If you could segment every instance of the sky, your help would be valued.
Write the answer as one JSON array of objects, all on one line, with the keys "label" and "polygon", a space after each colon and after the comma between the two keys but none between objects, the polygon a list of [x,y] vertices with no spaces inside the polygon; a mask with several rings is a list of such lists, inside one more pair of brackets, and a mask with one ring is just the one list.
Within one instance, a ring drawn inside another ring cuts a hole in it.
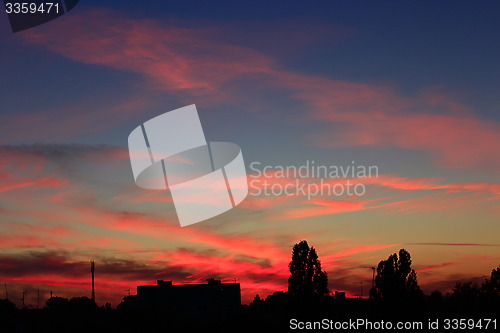
[{"label": "sky", "polygon": [[[487,1],[320,1],[184,2],[124,1],[109,3],[82,1],[69,13],[51,22],[12,34],[6,14],[0,13],[0,260],[0,282],[6,284],[10,299],[19,305],[24,290],[28,306],[41,305],[51,292],[61,297],[90,296],[90,259],[96,262],[96,299],[99,305],[109,301],[115,306],[139,285],[155,283],[159,278],[176,283],[204,283],[206,277],[241,283],[242,303],[286,289],[292,246],[303,239],[316,248],[332,290],[341,290],[353,297],[368,295],[374,265],[403,247],[411,253],[418,280],[424,292],[449,292],[457,281],[481,281],[500,264],[500,172],[500,82],[499,3]],[[129,133],[143,122],[164,113],[193,103],[197,107],[207,141],[231,141],[241,147],[249,182],[249,195],[239,206],[218,216],[187,227],[180,227],[169,191],[143,190],[134,184],[127,145]],[[299,175],[279,170],[313,164],[329,168],[376,167],[377,172],[369,177],[354,175]],[[323,190],[349,182],[358,185],[363,194],[311,193],[321,184]],[[275,189],[296,189],[290,193],[264,193],[264,182]],[[311,191],[301,194],[300,184]]]}]

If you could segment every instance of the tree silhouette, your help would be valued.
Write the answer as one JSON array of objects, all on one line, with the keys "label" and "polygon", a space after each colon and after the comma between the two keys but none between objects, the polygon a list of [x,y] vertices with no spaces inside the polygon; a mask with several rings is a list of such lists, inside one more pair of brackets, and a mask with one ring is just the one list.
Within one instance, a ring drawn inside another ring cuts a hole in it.
[{"label": "tree silhouette", "polygon": [[71,298],[68,304],[69,307],[72,311],[85,312],[95,311],[98,307],[94,300],[85,296],[81,296],[83,297],[75,297]]},{"label": "tree silhouette", "polygon": [[10,313],[15,311],[16,309],[16,308],[15,304],[6,299],[0,299],[0,314]]},{"label": "tree silhouette", "polygon": [[50,298],[46,301],[46,308],[49,309],[58,311],[65,310],[68,308],[69,303],[69,299],[67,298],[59,297],[55,296]]},{"label": "tree silhouette", "polygon": [[378,299],[382,299],[388,302],[398,302],[405,301],[419,297],[422,293],[418,284],[415,270],[410,267],[412,263],[410,253],[404,249],[399,250],[399,256],[395,253],[389,256],[388,259],[380,262],[377,268],[377,274],[375,280],[375,285],[370,292],[370,297]]},{"label": "tree silhouette", "polygon": [[455,286],[452,291],[450,298],[452,306],[455,312],[468,313],[476,312],[478,306],[479,300],[480,290],[476,283],[472,281],[465,282],[457,282]]},{"label": "tree silhouette", "polygon": [[491,274],[490,279],[486,279],[483,283],[481,287],[481,292],[489,296],[494,297],[500,297],[500,266],[496,267],[498,268],[492,270]]},{"label": "tree silhouette", "polygon": [[289,268],[291,274],[288,280],[288,291],[291,296],[311,295],[326,296],[329,294],[327,273],[321,269],[321,263],[314,247],[309,247],[308,242],[304,240],[294,245],[292,252],[292,257]]},{"label": "tree silhouette", "polygon": [[462,299],[466,301],[466,302],[470,302],[474,299],[479,295],[479,289],[476,283],[475,283],[471,281],[466,281],[468,282],[457,282],[455,286],[452,291],[452,295],[453,297]]},{"label": "tree silhouette", "polygon": [[138,299],[137,295],[130,295],[124,297],[122,302],[117,305],[117,310],[124,311],[128,311],[137,310],[138,306]]}]

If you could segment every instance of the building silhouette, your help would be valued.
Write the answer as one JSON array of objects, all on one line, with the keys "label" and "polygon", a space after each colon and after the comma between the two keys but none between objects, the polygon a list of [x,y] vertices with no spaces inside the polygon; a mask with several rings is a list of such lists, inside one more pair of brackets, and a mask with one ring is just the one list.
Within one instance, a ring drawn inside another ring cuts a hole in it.
[{"label": "building silhouette", "polygon": [[137,303],[140,308],[152,308],[166,310],[174,314],[192,317],[201,317],[208,316],[225,317],[237,313],[241,305],[240,283],[222,283],[221,280],[211,279],[207,279],[207,284],[186,284],[174,285],[171,281],[157,280],[157,285],[145,285],[137,287]]},{"label": "building silhouette", "polygon": [[335,297],[334,295],[335,300],[345,300],[346,298],[346,293],[341,291],[335,291]]}]

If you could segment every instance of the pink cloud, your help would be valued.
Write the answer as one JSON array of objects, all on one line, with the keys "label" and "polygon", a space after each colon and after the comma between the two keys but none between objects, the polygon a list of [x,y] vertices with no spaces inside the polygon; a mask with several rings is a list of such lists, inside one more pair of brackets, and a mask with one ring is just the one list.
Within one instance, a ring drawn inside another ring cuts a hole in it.
[{"label": "pink cloud", "polygon": [[447,263],[443,263],[434,265],[423,266],[415,269],[416,272],[421,272],[433,270],[439,269],[455,265],[458,263],[450,262],[445,262]]},{"label": "pink cloud", "polygon": [[[272,61],[267,57],[252,49],[215,42],[205,29],[190,29],[171,26],[167,27],[154,20],[144,19],[132,19],[106,10],[94,9],[73,16],[71,20],[64,21],[57,27],[48,27],[43,30],[31,31],[24,35],[27,42],[42,45],[69,58],[83,63],[103,65],[121,70],[140,74],[153,82],[158,88],[172,90],[191,90],[201,92],[212,91],[225,82],[239,75],[269,72]],[[90,19],[95,23],[89,26],[86,22]],[[81,38],[70,38],[69,35],[77,35]],[[60,33],[61,29],[67,33]]]},{"label": "pink cloud", "polygon": [[[91,99],[87,98],[83,101],[77,101],[73,104],[67,104],[60,107],[49,109],[40,109],[35,112],[26,112],[0,115],[0,122],[10,125],[0,132],[0,143],[8,144],[12,143],[41,142],[57,142],[61,140],[87,134],[94,134],[120,125],[153,103],[144,92],[142,97],[133,94],[125,96],[107,92],[106,100],[99,96],[95,96]],[[97,114],[100,120],[96,122]]]},{"label": "pink cloud", "polygon": [[[366,205],[369,201],[341,200],[332,200],[310,199],[303,207],[295,208],[291,208],[275,215],[274,214],[274,219],[293,219],[317,216],[334,214],[357,211],[369,209]],[[309,203],[315,206],[308,205]]]},{"label": "pink cloud", "polygon": [[34,248],[44,246],[50,246],[52,247],[61,245],[56,240],[44,238],[32,235],[22,234],[10,234],[3,232],[0,238],[0,247],[7,249],[19,249]]},{"label": "pink cloud", "polygon": [[[225,89],[228,83],[242,77],[251,78],[252,82],[271,89],[275,88],[289,90],[297,98],[303,101],[312,119],[332,124],[336,129],[318,135],[312,143],[321,146],[392,146],[429,152],[441,166],[460,168],[498,166],[500,161],[496,152],[500,150],[500,126],[497,122],[484,120],[475,116],[470,108],[455,101],[453,97],[430,89],[417,96],[407,97],[388,85],[379,85],[336,80],[282,69],[273,58],[248,47],[219,42],[215,35],[222,33],[216,29],[186,28],[165,25],[151,19],[133,19],[107,10],[95,9],[74,14],[71,19],[28,32],[23,35],[27,43],[40,45],[78,62],[101,65],[142,75],[153,89],[160,89],[172,92],[179,92],[179,96],[194,96],[206,98],[217,92],[217,103],[240,101],[241,93],[231,89]],[[54,118],[38,114],[34,117]],[[94,24],[85,24],[91,20]],[[76,35],[80,38],[69,38]]]},{"label": "pink cloud", "polygon": [[[276,170],[270,170],[258,177],[250,175],[249,181],[251,194],[264,193],[259,196],[250,196],[242,206],[242,208],[268,213],[269,218],[274,220],[293,219],[359,211],[370,209],[388,209],[401,211],[430,211],[460,207],[474,207],[480,205],[493,209],[498,201],[500,190],[500,184],[493,182],[445,182],[442,178],[419,177],[404,177],[393,174],[378,174],[371,177],[351,178],[300,178],[299,186],[304,185],[305,193],[297,191],[297,184],[293,174],[287,176]],[[365,187],[368,200],[354,195],[347,195],[347,180],[351,185],[351,193],[353,185],[360,184]],[[344,194],[337,196],[331,194],[335,185],[341,185],[344,189]],[[377,193],[376,188],[383,188],[394,191],[390,192],[384,191],[384,198]],[[410,193],[414,192],[419,196],[405,199],[405,192]],[[269,191],[265,194],[264,180],[268,189],[275,187],[279,190],[275,192]],[[281,189],[287,187],[291,195]],[[316,195],[312,194],[313,190],[318,190]],[[311,194],[311,200],[307,199],[307,195]],[[307,189],[311,185],[311,193]]]},{"label": "pink cloud", "polygon": [[[182,282],[203,280],[208,273],[214,274],[216,266],[226,276],[236,276],[245,286],[245,297],[250,298],[255,292],[283,290],[286,286],[287,264],[290,259],[291,238],[301,239],[306,233],[295,234],[292,229],[264,235],[259,234],[259,230],[245,233],[229,227],[216,230],[202,225],[180,229],[175,218],[165,213],[166,208],[159,213],[135,211],[129,202],[143,202],[141,194],[131,195],[122,202],[123,187],[105,187],[104,195],[99,192],[105,185],[82,184],[77,182],[75,177],[67,180],[72,184],[73,193],[63,192],[68,196],[62,201],[33,201],[30,209],[1,208],[5,216],[13,219],[35,219],[41,224],[23,230],[21,224],[17,233],[11,232],[17,227],[1,225],[10,231],[0,239],[0,243],[9,249],[37,246],[47,246],[53,248],[66,247],[72,250],[84,250],[93,247],[103,252],[107,250],[122,251],[125,257],[134,251],[146,250],[140,256],[141,260],[159,261],[154,273],[164,271],[164,267],[158,267],[171,256],[171,264],[190,274]],[[434,205],[444,204],[453,207],[462,206],[463,202],[453,197],[448,198],[449,191],[466,193],[468,201],[475,195],[475,205],[486,195],[498,194],[498,184],[483,182],[472,182],[444,183],[441,179],[401,177],[396,175],[381,175],[379,179],[365,179],[368,185],[408,191],[443,190],[436,197],[429,196],[427,200],[434,201]],[[377,200],[337,201],[320,198],[305,202],[298,196],[290,198],[276,198],[273,205],[259,201],[254,209],[273,208],[275,203],[280,203],[279,208],[292,215],[305,217],[390,207],[391,204],[377,206]],[[11,153],[8,159],[2,161],[3,179],[13,179],[21,183],[39,178],[54,167],[45,154],[25,153]],[[320,259],[326,264],[324,268],[336,272],[340,265],[357,263],[368,258],[351,258],[357,254],[368,253],[398,244],[347,246],[336,251],[321,251]],[[18,196],[2,195],[2,202],[22,207],[27,197],[37,189],[42,193],[53,188],[30,186],[16,190]],[[104,153],[77,154],[73,161],[78,161],[81,168],[86,161],[106,163],[109,150],[103,149]],[[117,280],[117,285],[130,287],[147,282],[139,279],[120,280],[115,277],[106,277],[102,287],[112,289],[113,282]],[[62,286],[78,288],[80,281],[76,278],[61,282]],[[29,276],[23,277],[14,277],[12,281],[36,283],[37,279]],[[110,160],[123,160],[127,157],[118,152],[109,154]],[[284,184],[290,180],[271,176],[269,181]],[[139,240],[135,243],[119,241],[129,237]],[[331,244],[332,240],[319,243],[319,249]],[[40,275],[38,281],[49,283],[47,276]],[[69,224],[91,232],[69,229]],[[114,205],[126,204],[127,210],[122,210]],[[41,225],[52,220],[58,225]],[[153,204],[157,201],[153,195],[148,202]],[[83,190],[88,190],[85,196],[80,196]],[[113,235],[97,237],[99,233]],[[58,238],[65,238],[65,243],[59,242]],[[150,247],[153,254],[145,254]],[[183,247],[193,251],[184,251]],[[55,277],[53,283],[59,283]],[[68,244],[72,239],[74,244]]]},{"label": "pink cloud", "polygon": [[0,185],[0,193],[28,187],[51,187],[64,185],[66,182],[62,180],[57,178],[44,177],[42,178],[36,179],[30,182],[10,184],[6,184]]},{"label": "pink cloud", "polygon": [[367,245],[363,245],[350,248],[340,251],[334,253],[323,257],[323,260],[327,261],[332,260],[337,260],[342,258],[349,257],[362,253],[370,252],[379,250],[387,248],[403,245],[399,243],[395,244],[387,244]]},{"label": "pink cloud", "polygon": [[393,146],[430,152],[442,166],[454,168],[468,168],[476,166],[498,166],[500,161],[495,151],[500,150],[500,125],[496,122],[476,118],[471,109],[454,101],[450,97],[434,93],[410,98],[399,96],[393,89],[366,84],[361,84],[317,78],[300,78],[294,74],[283,74],[288,85],[295,89],[297,97],[305,101],[309,107],[310,114],[317,120],[339,125],[334,130],[321,134],[314,138],[314,144],[327,147],[334,146],[358,146],[362,145]]}]

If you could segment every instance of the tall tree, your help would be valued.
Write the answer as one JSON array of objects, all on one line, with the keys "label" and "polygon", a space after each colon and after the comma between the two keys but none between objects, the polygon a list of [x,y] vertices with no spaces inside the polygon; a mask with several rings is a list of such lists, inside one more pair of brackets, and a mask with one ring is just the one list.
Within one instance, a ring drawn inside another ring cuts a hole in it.
[{"label": "tall tree", "polygon": [[412,261],[410,253],[404,249],[399,250],[399,256],[395,253],[389,256],[387,260],[381,260],[377,268],[377,274],[375,280],[375,286],[370,292],[371,297],[383,299],[390,302],[399,301],[405,301],[420,296],[422,293],[418,284],[415,270],[411,268]]},{"label": "tall tree", "polygon": [[325,296],[329,294],[327,273],[322,270],[320,261],[314,247],[309,247],[308,242],[304,240],[294,245],[292,252],[292,258],[290,264],[289,263],[290,276],[288,280],[288,291],[290,295],[314,295]]},{"label": "tall tree", "polygon": [[485,280],[482,285],[481,287],[481,291],[489,296],[500,297],[500,266],[496,267],[498,268],[492,270],[490,278]]}]

